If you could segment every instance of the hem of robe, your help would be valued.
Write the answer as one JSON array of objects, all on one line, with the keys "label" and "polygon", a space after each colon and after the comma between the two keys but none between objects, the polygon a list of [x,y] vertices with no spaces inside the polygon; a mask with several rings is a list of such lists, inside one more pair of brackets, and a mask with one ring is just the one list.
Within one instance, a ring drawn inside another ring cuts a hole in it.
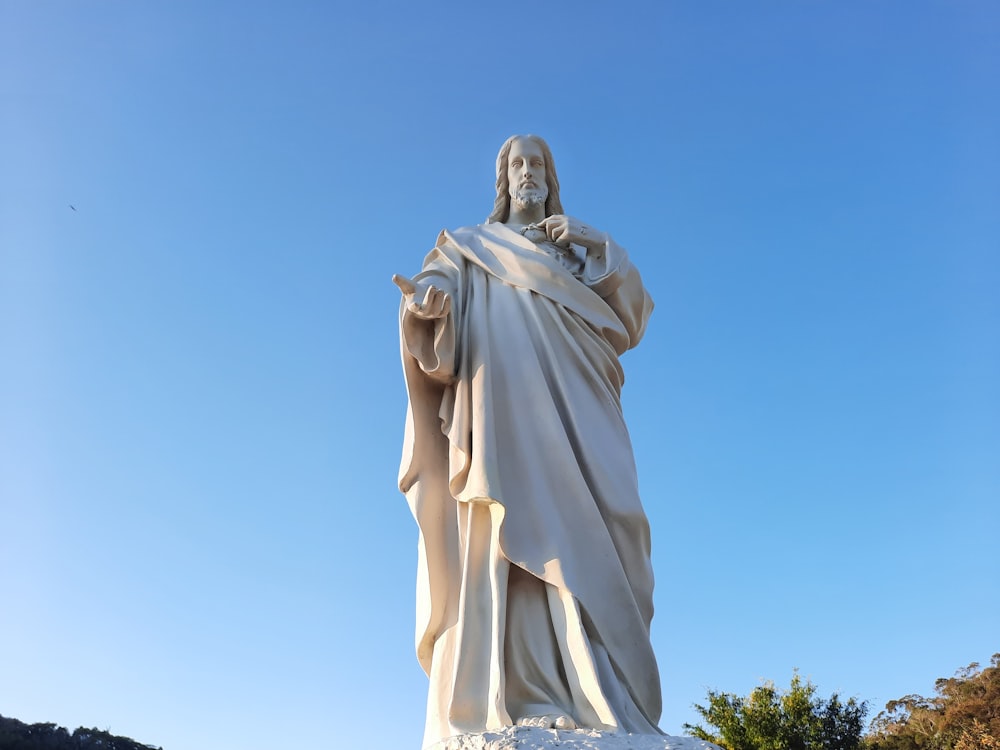
[{"label": "hem of robe", "polygon": [[570,705],[552,705],[556,712],[569,716],[578,726],[596,730],[663,735],[656,724],[647,718],[623,686],[603,645],[589,634],[577,600],[566,588],[549,584],[504,556],[499,542],[504,516],[503,506],[494,501],[482,499],[458,503],[458,513],[463,542],[463,568],[458,607],[453,622],[440,633],[434,643],[423,748],[429,747],[449,737],[495,730],[516,725],[518,720],[539,714],[511,715],[505,678],[509,662],[504,655],[508,625],[508,586],[512,566],[536,580],[543,594],[550,622],[531,623],[533,627],[544,628],[555,641],[558,651]]}]

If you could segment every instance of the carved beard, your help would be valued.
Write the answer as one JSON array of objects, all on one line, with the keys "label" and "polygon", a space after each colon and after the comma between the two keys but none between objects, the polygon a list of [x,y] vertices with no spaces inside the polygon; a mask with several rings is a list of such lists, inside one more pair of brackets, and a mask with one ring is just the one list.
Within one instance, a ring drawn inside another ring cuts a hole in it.
[{"label": "carved beard", "polygon": [[518,209],[522,210],[539,205],[544,205],[548,193],[547,189],[537,188],[522,188],[515,190],[512,198],[513,202],[517,205]]}]

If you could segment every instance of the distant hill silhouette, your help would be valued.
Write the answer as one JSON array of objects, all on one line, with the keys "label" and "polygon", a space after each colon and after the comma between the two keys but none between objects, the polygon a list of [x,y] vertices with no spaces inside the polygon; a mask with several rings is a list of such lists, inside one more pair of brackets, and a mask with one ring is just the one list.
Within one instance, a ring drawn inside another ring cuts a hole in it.
[{"label": "distant hill silhouette", "polygon": [[157,746],[143,744],[129,738],[112,735],[108,732],[95,729],[78,728],[70,734],[67,729],[51,723],[26,724],[16,719],[0,716],[0,750],[163,750]]}]

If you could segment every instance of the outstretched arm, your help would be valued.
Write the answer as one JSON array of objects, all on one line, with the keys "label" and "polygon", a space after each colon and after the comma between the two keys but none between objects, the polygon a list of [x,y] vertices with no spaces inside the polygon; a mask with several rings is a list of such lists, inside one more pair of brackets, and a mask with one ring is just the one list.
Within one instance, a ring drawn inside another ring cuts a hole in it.
[{"label": "outstretched arm", "polygon": [[399,287],[403,295],[406,310],[419,318],[427,320],[435,319],[447,316],[451,308],[451,296],[446,292],[432,285],[427,285],[416,282],[406,277],[397,274],[392,276],[392,281]]},{"label": "outstretched arm", "polygon": [[392,280],[399,288],[403,296],[400,315],[400,331],[404,352],[413,358],[428,377],[441,382],[448,382],[453,378],[455,367],[455,322],[452,313],[452,295],[424,279],[412,279],[399,275],[393,275]]}]

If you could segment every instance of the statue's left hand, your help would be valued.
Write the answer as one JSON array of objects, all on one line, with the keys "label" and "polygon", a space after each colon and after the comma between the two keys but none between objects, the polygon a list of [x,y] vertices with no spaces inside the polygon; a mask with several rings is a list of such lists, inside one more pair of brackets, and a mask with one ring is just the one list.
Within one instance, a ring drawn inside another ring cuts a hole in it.
[{"label": "statue's left hand", "polygon": [[604,232],[585,224],[579,220],[564,214],[553,214],[537,224],[537,226],[544,229],[549,239],[554,243],[565,246],[571,244],[576,244],[591,250],[596,250],[604,247],[608,238]]}]

